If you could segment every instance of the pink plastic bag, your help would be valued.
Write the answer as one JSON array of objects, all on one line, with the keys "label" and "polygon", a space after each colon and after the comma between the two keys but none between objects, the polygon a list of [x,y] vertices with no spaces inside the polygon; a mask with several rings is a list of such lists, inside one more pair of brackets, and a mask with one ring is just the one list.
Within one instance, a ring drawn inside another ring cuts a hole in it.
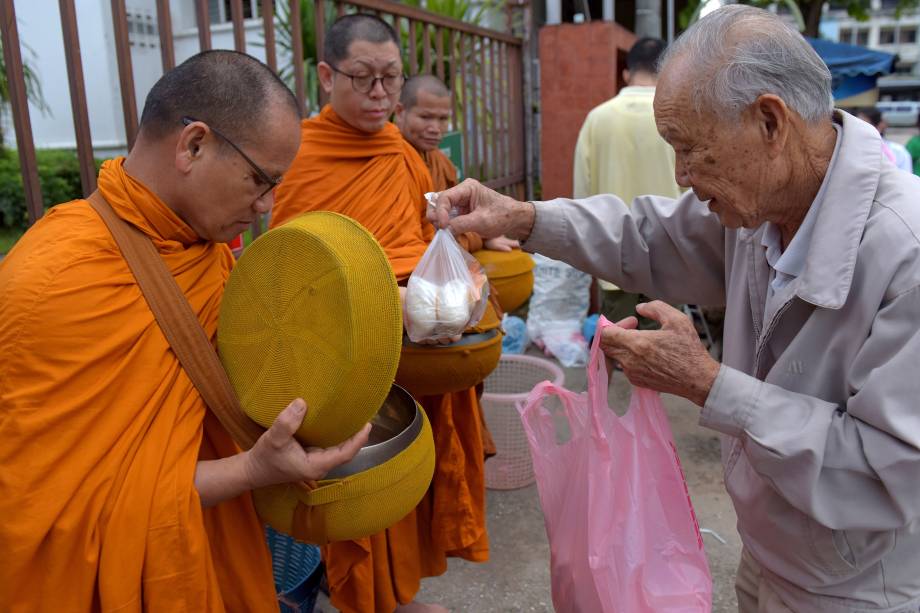
[{"label": "pink plastic bag", "polygon": [[[667,419],[657,392],[635,387],[627,414],[619,418],[607,405],[608,378],[603,354],[599,348],[600,330],[613,324],[601,317],[592,347],[588,370],[588,391],[579,395],[545,381],[537,386],[519,409],[529,441],[551,552],[552,599],[557,613],[708,613],[711,609],[712,581],[701,537]],[[559,444],[553,415],[543,406],[545,398],[559,396],[572,438]]]}]

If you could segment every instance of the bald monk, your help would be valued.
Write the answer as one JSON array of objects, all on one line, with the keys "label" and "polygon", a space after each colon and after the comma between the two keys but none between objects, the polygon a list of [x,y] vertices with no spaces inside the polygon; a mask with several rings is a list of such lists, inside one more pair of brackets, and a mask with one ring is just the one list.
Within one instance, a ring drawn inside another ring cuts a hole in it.
[{"label": "bald monk", "polygon": [[[317,478],[354,455],[366,439],[368,427],[338,448],[306,452],[292,437],[307,411],[302,399],[293,401],[249,451],[242,453],[206,406],[168,344],[107,227],[85,199],[56,206],[24,235],[0,266],[0,433],[0,609],[13,612],[38,611],[278,612],[269,553],[248,490],[264,485]],[[297,152],[299,107],[291,93],[264,64],[231,50],[200,53],[163,76],[152,89],[144,106],[138,137],[128,157],[105,162],[98,176],[99,191],[123,220],[139,229],[153,243],[213,342],[220,300],[233,259],[225,243],[273,205],[272,189]]]},{"label": "bald monk", "polygon": [[[406,282],[435,233],[426,219],[423,194],[432,189],[431,178],[419,153],[402,136],[390,119],[404,79],[398,39],[388,24],[370,15],[349,15],[337,20],[326,35],[323,61],[317,65],[321,83],[331,102],[317,117],[302,122],[300,151],[278,190],[272,225],[279,225],[307,211],[329,210],[348,215],[364,225],[382,245],[400,282]],[[432,485],[420,505],[404,519],[382,533],[361,540],[330,544],[323,549],[332,603],[345,613],[445,611],[443,607],[413,601],[423,577],[445,573],[448,555],[482,563],[488,559],[488,540],[485,523],[483,443],[475,388],[463,392],[418,398],[430,419],[436,445],[436,467]]]},{"label": "bald monk", "polygon": [[[458,172],[451,160],[439,149],[439,145],[449,126],[452,113],[451,92],[440,79],[432,75],[416,75],[406,81],[395,109],[395,122],[403,136],[421,155],[430,173],[433,183],[433,190],[439,192],[458,184]],[[482,241],[482,248],[500,251],[508,251],[520,246],[517,241],[501,236]]]}]

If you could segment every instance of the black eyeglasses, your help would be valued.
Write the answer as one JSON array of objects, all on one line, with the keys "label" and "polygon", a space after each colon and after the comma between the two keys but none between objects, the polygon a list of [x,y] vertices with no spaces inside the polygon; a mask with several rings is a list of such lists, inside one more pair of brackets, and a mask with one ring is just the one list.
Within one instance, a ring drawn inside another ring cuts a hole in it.
[{"label": "black eyeglasses", "polygon": [[[212,126],[206,124],[212,132],[233,148],[250,166],[255,171],[258,176],[260,181],[269,186],[257,198],[262,198],[280,184],[282,177],[272,178],[232,141]],[[206,123],[187,116],[182,118],[182,123],[187,126],[195,122]]]},{"label": "black eyeglasses", "polygon": [[385,92],[389,94],[395,94],[400,92],[405,80],[405,75],[401,74],[391,75],[386,75],[379,77],[368,75],[366,76],[362,75],[358,76],[350,74],[340,70],[334,66],[330,65],[330,67],[333,71],[350,79],[353,89],[357,92],[363,94],[369,94],[379,80]]}]

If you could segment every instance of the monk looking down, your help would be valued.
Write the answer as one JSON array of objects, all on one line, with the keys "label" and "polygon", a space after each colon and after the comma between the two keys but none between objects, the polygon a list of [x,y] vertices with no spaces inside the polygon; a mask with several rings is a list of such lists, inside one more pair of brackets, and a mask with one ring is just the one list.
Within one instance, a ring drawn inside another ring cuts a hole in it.
[{"label": "monk looking down", "polygon": [[[302,399],[291,403],[249,451],[242,453],[207,407],[168,344],[108,228],[85,199],[57,206],[25,234],[0,265],[0,342],[5,354],[0,366],[0,517],[0,602],[4,611],[135,611],[278,612],[271,561],[248,490],[275,483],[315,479],[353,456],[367,438],[367,428],[338,448],[306,452],[292,437],[307,411]],[[274,185],[296,155],[299,104],[269,68],[253,58],[229,50],[199,53],[161,77],[145,102],[137,140],[128,157],[105,162],[98,177],[99,192],[125,222],[137,228],[152,241],[210,338],[214,340],[222,291],[234,259],[225,243],[272,206]]]},{"label": "monk looking down", "polygon": [[[403,136],[419,153],[427,166],[433,182],[433,191],[440,192],[458,184],[458,174],[457,169],[448,157],[439,149],[439,145],[448,129],[452,114],[452,105],[451,92],[440,79],[432,75],[416,75],[406,81],[395,109],[395,122]],[[502,236],[482,241],[483,248],[500,251],[508,251],[519,246],[519,242]]]},{"label": "monk looking down", "polygon": [[[320,81],[331,102],[317,117],[302,122],[300,150],[278,191],[272,224],[277,226],[307,211],[328,210],[348,215],[366,227],[383,246],[398,280],[405,283],[435,233],[426,217],[424,193],[432,189],[431,177],[420,155],[389,120],[403,84],[403,69],[397,35],[386,22],[370,15],[350,15],[339,18],[326,34],[323,60],[318,66]],[[433,481],[423,501],[408,516],[384,532],[356,541],[334,543],[323,548],[332,604],[346,613],[409,611],[445,611],[443,607],[413,602],[423,577],[444,574],[448,555],[482,563],[488,559],[488,540],[485,527],[483,443],[475,388],[460,392],[419,398],[431,422],[436,448],[436,466]]]}]

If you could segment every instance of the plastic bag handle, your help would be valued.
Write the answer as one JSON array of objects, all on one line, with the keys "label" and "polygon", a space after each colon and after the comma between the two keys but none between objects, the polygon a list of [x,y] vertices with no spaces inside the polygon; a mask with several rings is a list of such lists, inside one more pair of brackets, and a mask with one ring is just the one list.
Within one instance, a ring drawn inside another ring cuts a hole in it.
[{"label": "plastic bag handle", "polygon": [[[593,416],[597,407],[607,407],[609,379],[606,367],[606,357],[600,347],[601,332],[605,329],[616,325],[601,315],[598,321],[591,348],[587,372],[588,382],[588,391]],[[595,419],[595,427],[603,429]]]},{"label": "plastic bag handle", "polygon": [[579,415],[576,409],[578,394],[554,384],[549,381],[538,383],[528,395],[526,399],[518,403],[516,407],[529,438],[540,447],[556,446],[556,425],[553,419],[553,414],[544,408],[542,401],[545,397],[556,396],[560,398],[570,429],[574,432],[573,424],[584,424],[585,416]]}]

